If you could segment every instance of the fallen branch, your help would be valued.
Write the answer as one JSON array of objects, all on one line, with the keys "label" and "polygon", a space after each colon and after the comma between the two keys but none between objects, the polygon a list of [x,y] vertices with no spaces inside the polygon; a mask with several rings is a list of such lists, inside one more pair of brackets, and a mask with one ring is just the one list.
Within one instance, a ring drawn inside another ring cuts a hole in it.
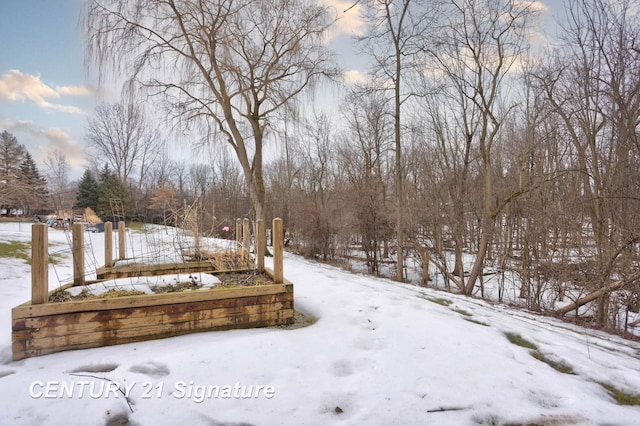
[{"label": "fallen branch", "polygon": [[461,411],[466,409],[469,407],[462,407],[454,406],[452,407],[441,407],[434,409],[427,410],[427,413],[446,412],[447,411]]},{"label": "fallen branch", "polygon": [[118,384],[114,381],[108,378],[98,376],[89,374],[67,373],[70,375],[80,377],[86,377],[104,380],[112,383],[116,385],[117,390],[122,394],[132,414],[134,411],[132,407],[131,402],[126,394]]},{"label": "fallen branch", "polygon": [[640,278],[640,269],[632,274],[619,280],[609,284],[579,299],[575,302],[556,310],[556,313],[563,315],[584,305],[596,299],[609,292],[622,288]]}]

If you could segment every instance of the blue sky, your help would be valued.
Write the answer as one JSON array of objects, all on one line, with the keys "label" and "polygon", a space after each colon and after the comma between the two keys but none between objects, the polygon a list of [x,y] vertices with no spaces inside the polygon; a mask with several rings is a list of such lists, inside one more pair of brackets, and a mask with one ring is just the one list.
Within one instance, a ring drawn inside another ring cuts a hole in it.
[{"label": "blue sky", "polygon": [[[117,98],[117,93],[106,93],[107,89],[102,89],[98,96],[95,76],[88,75],[85,65],[83,35],[78,21],[83,0],[0,0],[0,121],[0,131],[6,130],[14,134],[35,158],[43,172],[43,161],[51,152],[60,151],[65,153],[72,167],[72,179],[79,178],[85,165],[83,149],[86,123],[95,106],[102,98]],[[356,7],[338,21],[332,47],[337,50],[347,78],[358,79],[364,76],[363,72],[355,69],[358,61],[353,57],[353,46],[349,35],[359,32],[361,28]],[[335,6],[336,10],[343,11],[351,4],[351,0],[324,0]],[[563,0],[552,0],[538,3],[547,12],[545,2],[553,9],[562,5]]]},{"label": "blue sky", "polygon": [[83,38],[78,22],[82,0],[1,0],[0,5],[1,21],[0,32],[0,130],[6,130],[14,134],[41,165],[49,152],[60,151],[65,153],[74,170],[74,176],[80,174],[84,163],[83,142],[84,130],[88,116],[95,106],[96,98],[91,78],[85,73]]},{"label": "blue sky", "polygon": [[[34,157],[40,166],[42,173],[44,160],[51,152],[60,151],[65,153],[73,169],[72,179],[79,178],[84,168],[83,140],[87,121],[100,98],[97,93],[95,76],[88,75],[85,65],[83,34],[78,22],[83,0],[0,0],[0,77],[0,131],[6,130],[15,135]],[[352,21],[358,15],[353,10],[349,17],[341,20],[338,30],[343,46],[351,41],[346,34],[358,29],[358,24]],[[339,11],[347,8],[350,0],[330,0]],[[108,94],[102,89],[101,97],[115,98],[117,94]]]}]

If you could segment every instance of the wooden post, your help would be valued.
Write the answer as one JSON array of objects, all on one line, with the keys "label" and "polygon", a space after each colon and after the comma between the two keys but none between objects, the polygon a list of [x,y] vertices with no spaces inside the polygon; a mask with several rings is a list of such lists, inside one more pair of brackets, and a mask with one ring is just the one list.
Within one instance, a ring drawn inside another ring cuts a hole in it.
[{"label": "wooden post", "polygon": [[119,241],[119,260],[122,260],[126,258],[126,249],[125,242],[126,226],[124,220],[120,220],[118,223]]},{"label": "wooden post", "polygon": [[273,218],[273,228],[272,233],[274,256],[274,267],[273,271],[274,275],[273,277],[276,284],[283,283],[284,279],[283,272],[283,251],[284,245],[283,224],[281,218]]},{"label": "wooden post", "polygon": [[84,285],[84,240],[83,236],[84,230],[84,225],[81,223],[74,223],[72,226],[72,234],[73,280],[74,286]]},{"label": "wooden post", "polygon": [[248,254],[250,251],[250,220],[246,217],[243,221],[243,248]]},{"label": "wooden post", "polygon": [[255,252],[256,250],[257,268],[257,272],[264,272],[265,269],[264,260],[266,249],[266,238],[265,225],[264,220],[261,219],[257,221],[256,234],[256,245]]},{"label": "wooden post", "polygon": [[105,267],[113,267],[113,232],[112,234],[113,227],[112,222],[108,221],[104,223],[105,252]]},{"label": "wooden post", "polygon": [[31,302],[33,305],[40,304],[48,303],[48,228],[46,224],[42,223],[32,224],[32,295]]},{"label": "wooden post", "polygon": [[236,218],[236,250],[237,252],[241,250],[242,236],[242,222],[240,218]]}]

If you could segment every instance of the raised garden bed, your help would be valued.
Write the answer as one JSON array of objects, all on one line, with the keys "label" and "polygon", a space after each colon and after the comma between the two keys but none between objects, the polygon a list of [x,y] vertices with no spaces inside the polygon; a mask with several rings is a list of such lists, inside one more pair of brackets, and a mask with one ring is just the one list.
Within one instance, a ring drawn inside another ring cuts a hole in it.
[{"label": "raised garden bed", "polygon": [[[90,348],[149,340],[206,331],[288,325],[294,322],[293,284],[268,270],[258,274],[254,271],[217,271],[212,274],[223,274],[220,285],[202,289],[109,297],[92,297],[53,302],[51,298],[54,292],[43,294],[35,275],[39,271],[33,270],[34,275],[32,301],[13,308],[12,313],[12,339],[13,359],[17,360],[69,350]],[[34,240],[32,247],[46,246],[46,235],[43,245]],[[34,268],[42,256],[34,254]],[[273,279],[274,283],[266,283],[265,275]]]},{"label": "raised garden bed", "polygon": [[90,348],[149,340],[206,331],[273,326],[291,324],[294,318],[293,287],[291,283],[210,289],[190,291],[90,299],[33,305],[29,302],[12,309],[12,338],[13,359],[18,360],[67,350]]}]

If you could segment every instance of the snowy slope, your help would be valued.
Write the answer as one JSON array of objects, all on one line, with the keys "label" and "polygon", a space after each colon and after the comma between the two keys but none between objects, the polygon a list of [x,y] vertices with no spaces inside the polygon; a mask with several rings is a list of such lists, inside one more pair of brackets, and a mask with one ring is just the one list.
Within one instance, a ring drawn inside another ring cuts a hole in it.
[{"label": "snowy slope", "polygon": [[[128,419],[129,424],[146,425],[367,425],[580,424],[640,425],[640,407],[618,406],[598,382],[605,382],[627,392],[640,393],[640,344],[613,336],[475,300],[351,273],[286,255],[285,276],[294,283],[296,308],[317,318],[316,324],[300,329],[260,329],[204,333],[148,342],[62,353],[11,362],[10,309],[30,298],[29,267],[21,259],[0,259],[0,318],[0,425],[101,425]],[[531,356],[531,350],[509,342],[504,333],[515,333],[535,344],[544,357],[570,365],[576,374],[563,374]],[[0,241],[29,240],[30,229],[0,224]],[[68,276],[72,270],[68,254],[60,254],[61,263],[50,273],[52,289],[58,276]],[[100,260],[101,234],[87,235],[95,257]],[[61,232],[50,232],[50,242],[62,249],[68,238]],[[59,393],[62,386],[74,390],[73,395]],[[128,401],[115,387],[128,391]],[[144,247],[144,238],[135,243]],[[200,393],[211,389],[211,396]]]}]

